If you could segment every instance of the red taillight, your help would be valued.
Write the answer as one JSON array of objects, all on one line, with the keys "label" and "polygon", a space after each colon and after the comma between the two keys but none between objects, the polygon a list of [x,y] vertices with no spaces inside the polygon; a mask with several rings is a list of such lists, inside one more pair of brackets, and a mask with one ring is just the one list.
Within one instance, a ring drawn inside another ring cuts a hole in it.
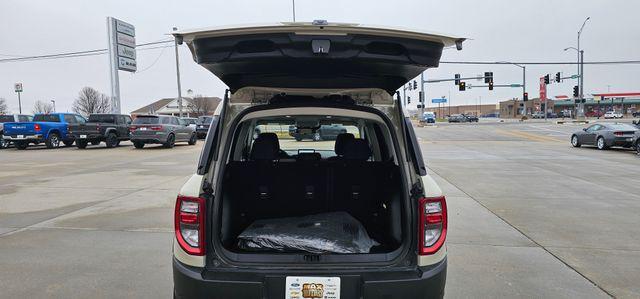
[{"label": "red taillight", "polygon": [[138,128],[136,126],[132,126],[128,129],[132,132],[134,131]]},{"label": "red taillight", "polygon": [[419,217],[419,234],[418,251],[419,255],[429,255],[438,251],[443,245],[446,239],[447,225],[447,214],[446,201],[444,196],[439,197],[427,198],[419,198],[419,209],[418,213]]},{"label": "red taillight", "polygon": [[34,124],[34,130],[37,131],[41,131],[41,126],[38,124]]},{"label": "red taillight", "polygon": [[182,249],[189,254],[202,256],[205,252],[205,232],[204,223],[205,203],[204,198],[183,196],[179,195],[176,200],[175,213],[175,234],[177,241]]},{"label": "red taillight", "polygon": [[154,131],[159,131],[163,129],[163,126],[151,126],[150,129]]},{"label": "red taillight", "polygon": [[623,132],[614,132],[614,135],[617,136],[623,136]]}]

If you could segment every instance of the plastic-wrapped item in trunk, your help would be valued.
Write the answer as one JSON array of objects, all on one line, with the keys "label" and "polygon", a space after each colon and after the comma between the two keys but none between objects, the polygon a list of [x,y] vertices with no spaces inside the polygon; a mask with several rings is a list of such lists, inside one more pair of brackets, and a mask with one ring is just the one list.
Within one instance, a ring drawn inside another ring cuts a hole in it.
[{"label": "plastic-wrapped item in trunk", "polygon": [[241,249],[259,251],[304,251],[317,254],[328,253],[368,253],[373,246],[379,245],[376,241],[370,238],[362,224],[346,212],[332,212],[300,217],[293,217],[258,220],[254,222],[238,236],[238,245]]}]

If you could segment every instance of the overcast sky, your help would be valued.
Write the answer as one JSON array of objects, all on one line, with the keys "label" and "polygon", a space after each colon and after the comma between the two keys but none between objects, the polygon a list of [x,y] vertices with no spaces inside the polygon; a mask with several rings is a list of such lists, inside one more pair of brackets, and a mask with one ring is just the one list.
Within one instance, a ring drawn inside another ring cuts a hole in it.
[{"label": "overcast sky", "polygon": [[[348,22],[405,27],[453,34],[470,38],[465,44],[463,51],[446,50],[442,59],[452,61],[573,61],[577,59],[575,52],[562,52],[565,47],[576,46],[576,34],[584,19],[590,17],[582,36],[581,45],[585,52],[585,61],[614,60],[640,60],[640,25],[637,18],[640,1],[608,0],[579,1],[575,0],[514,0],[402,1],[384,1],[296,0],[296,17],[298,21],[325,19],[331,22]],[[0,59],[7,58],[107,48],[106,17],[112,16],[135,25],[138,44],[166,39],[173,26],[183,29],[236,24],[291,21],[291,0],[177,1],[91,0],[1,0],[0,5]],[[17,112],[18,106],[13,84],[20,81],[25,85],[22,97],[23,112],[31,112],[35,100],[56,100],[58,111],[68,111],[82,86],[90,86],[109,94],[108,56],[100,55],[66,59],[0,63],[0,97],[7,99],[10,109]],[[119,72],[123,111],[127,113],[162,97],[177,96],[174,52],[172,47],[138,52],[138,73]],[[585,66],[585,93],[640,91],[640,65]],[[451,95],[453,104],[476,103],[481,96],[482,103],[493,103],[521,95],[521,88],[476,89],[459,92],[452,82],[427,85],[426,99]],[[180,51],[183,94],[190,88],[197,94],[221,97],[225,86],[214,76],[194,63],[186,46],[181,46]],[[520,68],[512,66],[443,65],[439,68],[426,71],[428,78],[444,78],[460,72],[463,76],[474,76],[485,71],[494,71],[495,84],[521,83],[522,75]],[[576,73],[576,66],[527,66],[527,88],[531,97],[537,97],[539,77],[547,73],[564,72],[565,76]],[[570,80],[549,87],[549,95],[571,94],[574,81]]]}]

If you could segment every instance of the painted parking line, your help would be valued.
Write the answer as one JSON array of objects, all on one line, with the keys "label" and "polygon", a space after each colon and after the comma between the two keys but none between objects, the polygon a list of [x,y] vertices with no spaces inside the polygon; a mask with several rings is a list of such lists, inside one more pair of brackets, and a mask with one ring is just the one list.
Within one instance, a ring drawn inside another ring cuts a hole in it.
[{"label": "painted parking line", "polygon": [[529,133],[522,131],[518,130],[514,130],[496,129],[495,131],[500,134],[518,137],[533,141],[540,142],[563,142],[560,139],[541,135]]}]

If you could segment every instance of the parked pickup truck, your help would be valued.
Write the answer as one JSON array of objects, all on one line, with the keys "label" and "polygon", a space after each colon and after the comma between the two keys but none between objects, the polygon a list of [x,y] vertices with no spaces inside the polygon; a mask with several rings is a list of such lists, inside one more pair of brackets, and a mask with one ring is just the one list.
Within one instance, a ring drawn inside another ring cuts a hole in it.
[{"label": "parked pickup truck", "polygon": [[85,149],[89,142],[93,145],[97,145],[104,141],[107,148],[117,147],[121,141],[130,139],[130,134],[129,129],[132,122],[131,116],[119,114],[90,114],[87,123],[81,123],[69,125],[69,133],[76,142],[76,146],[80,149]]},{"label": "parked pickup truck", "polygon": [[5,142],[4,137],[3,139],[4,129],[4,123],[15,122],[31,122],[33,118],[34,117],[30,115],[16,114],[10,114],[8,115],[0,115],[0,149],[8,148],[11,142],[7,141]]},{"label": "parked pickup truck", "polygon": [[4,140],[13,142],[16,148],[22,150],[27,148],[29,144],[38,144],[44,142],[47,148],[58,148],[62,142],[66,146],[71,146],[75,140],[68,134],[68,125],[86,122],[86,119],[80,115],[71,113],[52,113],[50,114],[36,114],[33,118],[33,122],[13,122],[4,124]]}]

